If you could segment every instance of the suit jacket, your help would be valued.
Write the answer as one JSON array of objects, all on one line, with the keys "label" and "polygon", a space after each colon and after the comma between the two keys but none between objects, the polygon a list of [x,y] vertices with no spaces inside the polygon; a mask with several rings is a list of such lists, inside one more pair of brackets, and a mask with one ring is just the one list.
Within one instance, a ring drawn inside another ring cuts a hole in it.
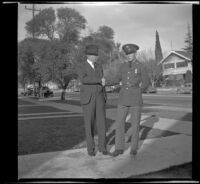
[{"label": "suit jacket", "polygon": [[77,73],[79,77],[81,82],[80,91],[80,101],[82,105],[85,105],[89,103],[92,96],[92,95],[97,94],[102,94],[104,97],[105,102],[107,99],[107,97],[105,89],[102,85],[101,82],[102,77],[103,79],[103,70],[102,65],[101,65],[97,63],[97,65],[96,70],[93,69],[87,61],[86,61],[82,63],[77,67]]},{"label": "suit jacket", "polygon": [[110,81],[108,80],[106,83],[106,85],[112,85],[117,84],[120,82],[122,83],[122,87],[119,94],[119,98],[118,103],[119,105],[132,106],[141,106],[143,103],[142,97],[142,93],[149,85],[149,78],[146,70],[142,63],[138,61],[134,61],[130,67],[128,63],[123,63],[120,67],[118,73],[117,71],[117,75],[114,80]]}]

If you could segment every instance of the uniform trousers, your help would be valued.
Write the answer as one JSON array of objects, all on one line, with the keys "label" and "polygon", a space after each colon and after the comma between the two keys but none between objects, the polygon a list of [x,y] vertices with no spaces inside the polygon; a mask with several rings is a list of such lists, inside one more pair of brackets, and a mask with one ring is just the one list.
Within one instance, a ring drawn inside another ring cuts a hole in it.
[{"label": "uniform trousers", "polygon": [[115,149],[118,150],[124,150],[125,148],[125,122],[127,115],[130,109],[131,119],[131,130],[132,128],[131,136],[132,134],[131,143],[131,150],[136,151],[137,151],[139,138],[139,131],[141,115],[141,111],[142,107],[140,106],[128,106],[118,105],[117,114],[116,126],[115,145]]},{"label": "uniform trousers", "polygon": [[89,152],[93,152],[95,148],[94,137],[94,130],[95,122],[96,122],[98,137],[98,145],[99,151],[105,151],[106,149],[106,129],[105,125],[106,121],[105,114],[105,101],[103,93],[95,92],[96,91],[92,92],[92,95],[89,103],[85,105],[82,105],[84,117],[85,127],[86,138],[87,146],[87,151]]}]

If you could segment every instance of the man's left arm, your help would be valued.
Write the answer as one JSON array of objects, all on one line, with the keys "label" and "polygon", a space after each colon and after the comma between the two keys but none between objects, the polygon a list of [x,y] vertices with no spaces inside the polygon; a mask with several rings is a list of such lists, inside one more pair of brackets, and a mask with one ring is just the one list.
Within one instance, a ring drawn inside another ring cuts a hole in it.
[{"label": "man's left arm", "polygon": [[143,65],[142,63],[141,68],[141,77],[142,81],[141,88],[142,93],[148,88],[150,81],[148,74],[148,71],[147,70]]}]

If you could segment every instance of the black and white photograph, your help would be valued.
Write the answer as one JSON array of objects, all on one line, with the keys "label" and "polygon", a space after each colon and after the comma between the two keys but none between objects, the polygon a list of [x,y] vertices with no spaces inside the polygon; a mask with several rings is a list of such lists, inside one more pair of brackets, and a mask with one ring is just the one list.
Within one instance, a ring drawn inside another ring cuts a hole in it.
[{"label": "black and white photograph", "polygon": [[199,1],[172,3],[136,3],[132,2],[62,2],[55,4],[49,2],[41,4],[18,3],[17,57],[18,95],[18,110],[17,139],[18,180],[25,179],[67,179],[71,178],[80,179],[132,179],[157,178],[178,180],[179,179],[192,180],[192,146],[193,142],[192,131],[193,59],[193,4],[198,5]]}]

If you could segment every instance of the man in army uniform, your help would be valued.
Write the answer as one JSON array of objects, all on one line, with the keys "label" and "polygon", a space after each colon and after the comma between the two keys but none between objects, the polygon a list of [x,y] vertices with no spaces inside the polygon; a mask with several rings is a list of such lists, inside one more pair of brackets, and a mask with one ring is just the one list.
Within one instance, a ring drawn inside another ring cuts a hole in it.
[{"label": "man in army uniform", "polygon": [[91,156],[95,156],[94,130],[94,124],[96,119],[97,130],[98,134],[98,142],[99,152],[102,152],[102,154],[107,155],[108,153],[106,149],[106,132],[105,125],[106,121],[105,114],[105,107],[106,97],[105,93],[104,88],[102,85],[103,71],[102,66],[96,62],[98,57],[98,49],[97,45],[88,45],[87,47],[86,45],[85,53],[87,57],[87,61],[83,62],[77,69],[77,73],[79,77],[82,84],[80,87],[80,100],[83,110],[85,127],[87,147],[88,154]]},{"label": "man in army uniform", "polygon": [[122,48],[125,53],[127,57],[127,61],[120,66],[119,71],[115,79],[111,81],[103,79],[102,82],[107,86],[118,84],[120,82],[122,83],[122,87],[119,94],[116,125],[115,148],[115,150],[112,155],[117,157],[119,154],[123,154],[125,146],[125,121],[129,110],[130,110],[132,127],[131,150],[130,154],[135,157],[137,153],[138,144],[139,138],[139,129],[141,114],[141,110],[143,102],[142,96],[142,92],[148,87],[149,83],[149,78],[146,70],[141,62],[136,59],[136,53],[140,46],[133,44],[125,44]]}]

